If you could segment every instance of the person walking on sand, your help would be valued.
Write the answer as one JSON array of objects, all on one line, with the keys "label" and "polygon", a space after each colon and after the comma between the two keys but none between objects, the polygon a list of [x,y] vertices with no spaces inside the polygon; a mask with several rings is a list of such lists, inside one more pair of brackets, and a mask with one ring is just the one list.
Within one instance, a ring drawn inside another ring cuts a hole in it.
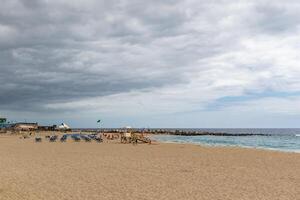
[{"label": "person walking on sand", "polygon": [[132,135],[132,141],[133,145],[137,145],[137,136],[134,132]]}]

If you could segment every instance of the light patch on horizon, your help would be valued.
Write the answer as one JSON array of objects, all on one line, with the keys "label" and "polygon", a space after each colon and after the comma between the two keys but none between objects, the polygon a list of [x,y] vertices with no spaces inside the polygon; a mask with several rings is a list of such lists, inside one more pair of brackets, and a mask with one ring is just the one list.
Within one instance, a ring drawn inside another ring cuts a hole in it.
[{"label": "light patch on horizon", "polygon": [[[68,120],[73,126],[82,127],[94,126],[92,121],[100,116],[108,119],[106,126],[121,126],[128,121],[137,126],[161,126],[160,121],[164,120],[168,126],[178,127],[178,120],[182,126],[205,126],[201,122],[205,117],[206,125],[213,127],[226,126],[230,127],[251,126],[261,126],[261,115],[280,117],[280,121],[274,121],[274,126],[299,126],[295,124],[287,123],[291,116],[300,120],[300,69],[298,56],[300,48],[300,3],[292,0],[284,1],[220,1],[216,2],[191,0],[139,1],[37,1],[11,1],[5,0],[0,9],[0,114],[16,119],[28,118],[45,123],[55,120],[55,115],[59,115],[61,120]],[[226,114],[240,112],[241,124],[233,121],[223,124],[219,121],[226,120]],[[249,113],[255,120],[248,123],[244,113]],[[269,93],[292,95],[273,96]],[[81,122],[75,115],[84,117]],[[226,102],[226,98],[236,99]]]}]

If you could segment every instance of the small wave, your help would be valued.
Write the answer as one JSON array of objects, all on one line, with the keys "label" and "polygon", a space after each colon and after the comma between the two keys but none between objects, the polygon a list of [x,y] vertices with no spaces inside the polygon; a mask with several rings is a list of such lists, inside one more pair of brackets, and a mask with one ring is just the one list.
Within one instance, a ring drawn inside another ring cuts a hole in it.
[{"label": "small wave", "polygon": [[[300,153],[300,145],[299,141],[293,137],[287,137],[279,136],[281,137],[276,136],[268,137],[269,138],[261,137],[254,138],[246,137],[227,137],[223,138],[211,136],[200,137],[188,136],[166,136],[160,135],[162,136],[154,136],[153,139],[163,142],[172,143],[183,143],[181,144],[187,143],[200,145],[211,146],[234,146],[250,148],[263,149],[282,151],[289,152],[293,152]],[[300,135],[299,133],[295,134],[292,134],[299,137]]]},{"label": "small wave", "polygon": [[299,137],[300,137],[300,134],[297,134],[294,136]]}]

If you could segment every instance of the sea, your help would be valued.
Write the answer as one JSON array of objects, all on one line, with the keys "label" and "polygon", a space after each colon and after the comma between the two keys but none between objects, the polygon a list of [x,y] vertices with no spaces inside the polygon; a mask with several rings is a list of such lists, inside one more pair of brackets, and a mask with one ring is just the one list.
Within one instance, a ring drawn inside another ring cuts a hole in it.
[{"label": "sea", "polygon": [[[254,134],[249,136],[189,136],[167,135],[156,135],[152,136],[152,139],[162,142],[173,143],[185,143],[212,146],[221,146],[240,147],[260,149],[265,149],[279,151],[300,153],[300,129],[265,129],[253,128],[244,129],[237,128],[233,129],[176,129],[179,130],[191,130],[207,132],[223,133],[240,134]],[[254,135],[256,134],[268,134],[268,136]]]}]

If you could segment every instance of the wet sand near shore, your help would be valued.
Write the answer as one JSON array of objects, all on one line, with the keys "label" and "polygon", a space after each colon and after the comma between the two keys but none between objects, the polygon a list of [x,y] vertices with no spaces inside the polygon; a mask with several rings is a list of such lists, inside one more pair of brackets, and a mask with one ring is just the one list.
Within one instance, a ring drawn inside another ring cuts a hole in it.
[{"label": "wet sand near shore", "polygon": [[138,199],[165,199],[242,200],[273,200],[277,199],[288,200],[295,200],[300,198],[300,154],[239,148],[225,148],[205,147],[183,144],[141,144],[134,146],[130,144],[73,142],[69,141],[65,143],[58,142],[50,143],[46,141],[35,143],[33,139],[21,139],[17,136],[11,136],[1,135],[0,140],[0,200],[38,200],[45,199],[49,200],[72,199],[80,200],[85,199],[93,200],[104,199],[123,199],[127,200]]}]

